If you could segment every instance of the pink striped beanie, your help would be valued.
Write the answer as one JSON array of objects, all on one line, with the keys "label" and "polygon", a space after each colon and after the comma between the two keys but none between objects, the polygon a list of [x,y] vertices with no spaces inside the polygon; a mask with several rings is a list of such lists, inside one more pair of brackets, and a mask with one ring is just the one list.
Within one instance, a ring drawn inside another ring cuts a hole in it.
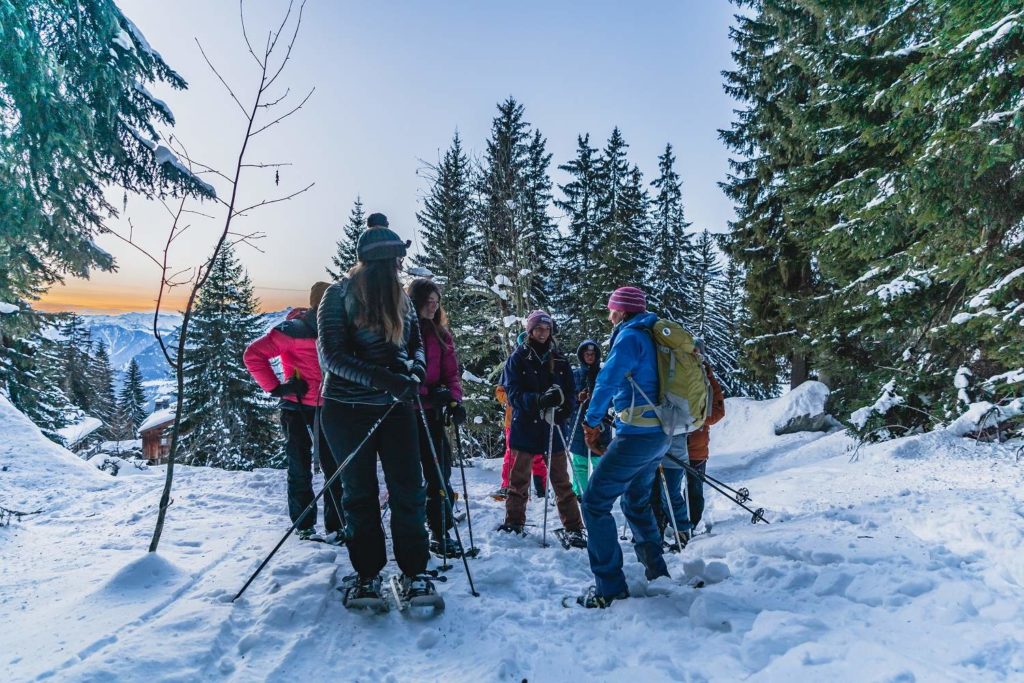
[{"label": "pink striped beanie", "polygon": [[644,292],[639,288],[628,286],[617,288],[611,295],[607,304],[608,310],[620,311],[628,313],[642,312],[647,310],[646,296]]}]

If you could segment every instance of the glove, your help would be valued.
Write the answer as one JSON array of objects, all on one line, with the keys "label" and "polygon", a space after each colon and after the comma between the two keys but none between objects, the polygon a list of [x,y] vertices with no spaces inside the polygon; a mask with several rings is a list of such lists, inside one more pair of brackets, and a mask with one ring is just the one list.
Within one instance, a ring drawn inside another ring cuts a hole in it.
[{"label": "glove", "polygon": [[577,399],[578,403],[583,403],[588,400],[589,400],[590,396],[590,390],[586,388],[578,392]]},{"label": "glove", "polygon": [[308,390],[308,384],[300,378],[295,378],[280,384],[274,389],[269,392],[272,396],[279,398],[289,395],[293,395],[299,398],[305,395]]},{"label": "glove", "polygon": [[371,374],[372,387],[386,391],[391,394],[399,401],[410,401],[419,389],[419,380],[414,376],[395,373],[383,368],[379,368]]},{"label": "glove", "polygon": [[467,411],[460,402],[457,402],[453,405],[449,405],[449,409],[452,422],[456,425],[459,426],[465,423],[467,419]]},{"label": "glove", "polygon": [[589,450],[596,455],[603,455],[607,449],[600,444],[601,436],[603,430],[601,426],[591,427],[584,423],[582,427],[584,434],[584,440]]},{"label": "glove", "polygon": [[454,400],[452,393],[448,387],[442,385],[431,388],[428,394],[428,398],[431,404],[432,405],[438,408],[444,408],[455,401]]},{"label": "glove", "polygon": [[542,394],[537,400],[538,407],[543,411],[561,406],[564,401],[564,397],[560,388],[556,385],[550,388]]},{"label": "glove", "polygon": [[419,383],[424,383],[426,376],[426,370],[423,365],[415,361],[410,360],[405,362],[408,374],[416,377]]}]

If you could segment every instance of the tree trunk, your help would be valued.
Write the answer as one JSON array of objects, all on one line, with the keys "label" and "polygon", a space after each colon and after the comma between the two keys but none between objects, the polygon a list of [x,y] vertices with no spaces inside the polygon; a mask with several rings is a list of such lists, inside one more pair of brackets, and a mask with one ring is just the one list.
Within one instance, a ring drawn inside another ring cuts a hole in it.
[{"label": "tree trunk", "polygon": [[809,363],[809,357],[803,352],[794,351],[792,356],[791,365],[791,381],[790,386],[792,390],[804,382],[808,379]]}]

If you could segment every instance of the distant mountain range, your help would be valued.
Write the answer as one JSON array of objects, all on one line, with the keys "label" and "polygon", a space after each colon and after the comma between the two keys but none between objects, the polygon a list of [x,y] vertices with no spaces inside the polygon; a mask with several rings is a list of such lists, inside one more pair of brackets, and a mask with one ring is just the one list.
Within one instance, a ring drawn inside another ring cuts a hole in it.
[{"label": "distant mountain range", "polygon": [[[173,377],[170,368],[153,334],[153,314],[135,312],[116,315],[80,315],[90,332],[93,341],[102,341],[107,347],[119,387],[125,371],[133,358],[138,362],[146,387],[151,410],[155,397],[173,392]],[[176,349],[183,316],[178,313],[161,313],[157,326],[167,346]],[[268,330],[282,320],[291,309],[281,310],[260,315],[262,326]]]}]

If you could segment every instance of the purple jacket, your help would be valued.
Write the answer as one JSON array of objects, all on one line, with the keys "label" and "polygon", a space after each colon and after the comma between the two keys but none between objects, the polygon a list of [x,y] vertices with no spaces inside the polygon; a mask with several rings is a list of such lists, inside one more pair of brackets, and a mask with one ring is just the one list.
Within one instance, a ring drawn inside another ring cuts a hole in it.
[{"label": "purple jacket", "polygon": [[[440,386],[446,386],[451,392],[454,399],[461,402],[463,395],[460,378],[459,367],[455,352],[452,336],[447,330],[436,328],[430,321],[420,320],[422,341],[426,358],[426,377],[419,391],[424,408],[428,409],[433,407],[427,397],[431,389]],[[435,330],[440,333],[441,339],[435,334]]]}]

